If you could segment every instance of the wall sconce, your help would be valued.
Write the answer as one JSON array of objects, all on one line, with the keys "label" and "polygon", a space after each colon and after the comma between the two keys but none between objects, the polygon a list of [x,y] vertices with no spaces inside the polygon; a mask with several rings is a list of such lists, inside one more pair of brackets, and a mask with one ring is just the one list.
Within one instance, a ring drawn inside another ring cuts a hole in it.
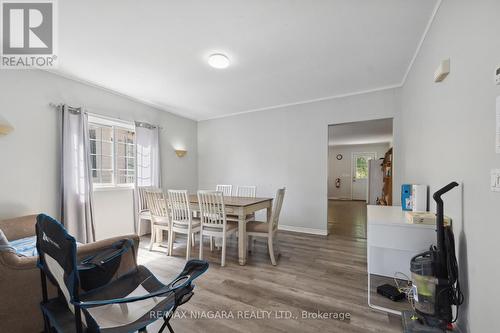
[{"label": "wall sconce", "polygon": [[0,118],[0,135],[6,135],[13,131],[13,127],[5,120],[1,117]]},{"label": "wall sconce", "polygon": [[184,157],[187,153],[187,150],[176,149],[175,151],[176,155],[180,158]]}]

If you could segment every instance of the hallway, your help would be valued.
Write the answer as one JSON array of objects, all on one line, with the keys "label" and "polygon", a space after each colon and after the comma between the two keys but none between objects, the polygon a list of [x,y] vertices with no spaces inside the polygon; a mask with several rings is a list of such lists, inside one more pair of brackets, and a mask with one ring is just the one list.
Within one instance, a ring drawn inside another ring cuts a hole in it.
[{"label": "hallway", "polygon": [[367,215],[366,202],[362,201],[340,200],[328,200],[328,234],[330,234],[355,238],[361,238],[366,239],[367,225],[366,221]]}]

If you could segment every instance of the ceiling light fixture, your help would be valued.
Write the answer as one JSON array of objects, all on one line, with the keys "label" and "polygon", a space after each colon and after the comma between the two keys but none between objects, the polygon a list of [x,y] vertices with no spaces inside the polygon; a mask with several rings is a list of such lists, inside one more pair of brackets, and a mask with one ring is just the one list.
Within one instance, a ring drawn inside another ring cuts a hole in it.
[{"label": "ceiling light fixture", "polygon": [[214,68],[221,69],[227,68],[230,64],[230,62],[229,58],[225,55],[220,53],[216,53],[209,56],[208,60],[208,64],[212,67]]}]

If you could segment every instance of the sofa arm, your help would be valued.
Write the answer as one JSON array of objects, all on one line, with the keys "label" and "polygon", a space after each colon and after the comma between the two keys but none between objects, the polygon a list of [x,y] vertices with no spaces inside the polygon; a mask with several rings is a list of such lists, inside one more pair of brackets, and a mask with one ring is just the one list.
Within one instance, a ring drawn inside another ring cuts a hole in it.
[{"label": "sofa arm", "polygon": [[2,266],[6,269],[17,270],[28,270],[37,269],[37,263],[38,257],[25,257],[17,255],[15,252],[7,251],[2,251],[0,254],[0,266]]},{"label": "sofa arm", "polygon": [[[36,266],[38,257],[22,257],[13,252],[8,251],[0,252],[0,293],[1,297],[0,308],[0,331],[5,332],[39,332],[43,331],[43,320],[40,309],[40,303],[42,299],[40,270]],[[52,284],[48,283],[48,294],[51,298],[57,296],[57,290]]]},{"label": "sofa arm", "polygon": [[104,250],[108,248],[113,244],[118,241],[125,239],[129,239],[133,241],[134,245],[134,249],[135,255],[137,255],[139,244],[139,236],[135,234],[129,234],[131,235],[126,235],[114,237],[98,241],[93,243],[84,244],[77,246],[77,255],[80,260],[88,256],[95,254]]},{"label": "sofa arm", "polygon": [[[43,331],[43,320],[40,309],[40,303],[42,299],[40,271],[37,267],[37,263],[38,257],[22,257],[11,251],[0,252],[0,295],[2,300],[0,303],[0,331],[4,332],[39,332]],[[89,244],[85,244],[78,247],[77,251],[79,258],[82,258],[103,250],[115,242],[126,238],[134,241],[134,250],[136,256],[140,238],[136,235],[126,235],[124,236],[116,237]],[[132,255],[129,255],[124,258],[123,263],[115,276],[120,276],[135,267],[135,261]],[[57,296],[57,290],[51,283],[47,283],[50,298]],[[29,316],[29,320],[25,319]]]},{"label": "sofa arm", "polygon": [[[115,237],[91,243],[78,246],[77,251],[78,259],[82,259],[85,257],[92,255],[110,247],[114,243],[123,239],[131,239],[134,244],[135,257],[137,255],[139,244],[139,237],[134,234],[130,235],[127,235]],[[15,252],[7,251],[2,251],[0,254],[0,265],[6,268],[16,270],[22,270],[37,269],[37,263],[38,257],[25,257],[17,255]]]}]

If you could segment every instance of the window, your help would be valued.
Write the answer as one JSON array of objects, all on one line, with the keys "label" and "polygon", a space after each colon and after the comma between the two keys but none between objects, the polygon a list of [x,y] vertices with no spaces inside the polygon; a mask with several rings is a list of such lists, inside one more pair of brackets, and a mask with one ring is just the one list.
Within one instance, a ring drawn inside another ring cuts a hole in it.
[{"label": "window", "polygon": [[369,169],[368,171],[369,165],[368,161],[374,159],[376,159],[376,153],[353,153],[352,157],[353,159],[353,165],[352,163],[354,178],[357,179],[367,179],[368,177]]},{"label": "window", "polygon": [[358,179],[366,179],[368,176],[368,165],[367,158],[363,156],[359,156],[361,157],[357,157],[356,162],[356,173],[355,177]]},{"label": "window", "polygon": [[134,184],[136,167],[135,156],[135,133],[133,125],[116,121],[89,116],[89,132],[91,169],[93,182],[96,187],[105,186],[121,186]]}]

